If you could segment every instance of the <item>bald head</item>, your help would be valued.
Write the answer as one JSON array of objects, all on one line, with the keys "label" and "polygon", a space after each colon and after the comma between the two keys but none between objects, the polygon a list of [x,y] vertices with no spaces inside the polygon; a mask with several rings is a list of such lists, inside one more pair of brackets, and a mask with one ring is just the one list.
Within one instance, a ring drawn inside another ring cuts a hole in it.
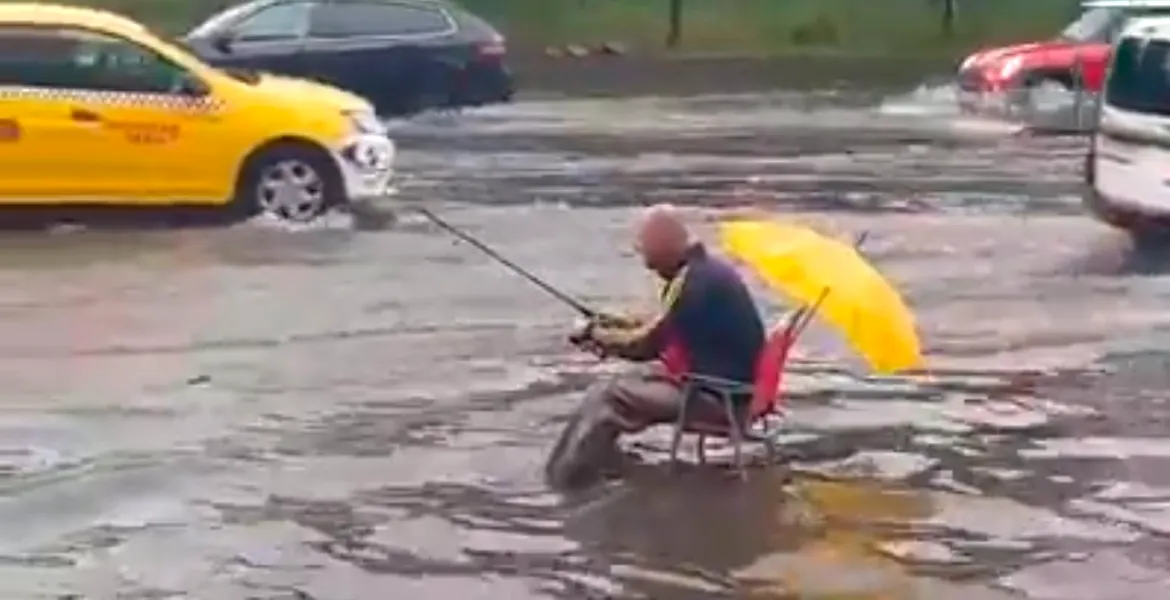
[{"label": "bald head", "polygon": [[645,209],[638,220],[637,233],[637,248],[647,267],[665,276],[670,276],[683,260],[688,249],[692,242],[692,237],[676,208],[668,204],[656,204]]}]

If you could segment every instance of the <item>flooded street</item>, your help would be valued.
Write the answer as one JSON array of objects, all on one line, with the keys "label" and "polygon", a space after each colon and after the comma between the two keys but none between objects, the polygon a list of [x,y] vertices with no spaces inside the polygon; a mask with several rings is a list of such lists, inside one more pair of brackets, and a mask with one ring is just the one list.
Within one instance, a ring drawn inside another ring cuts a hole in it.
[{"label": "flooded street", "polygon": [[1083,140],[1019,136],[1009,125],[932,115],[887,99],[826,93],[681,100],[549,100],[393,125],[401,148],[401,204],[427,206],[568,291],[604,307],[652,302],[655,286],[630,252],[630,218],[644,202],[684,204],[704,232],[726,214],[783,214],[844,235],[869,232],[864,252],[904,290],[916,313],[933,374],[921,379],[870,379],[833,331],[814,325],[789,376],[789,469],[757,470],[741,485],[708,468],[672,474],[662,465],[668,430],[647,435],[626,478],[569,498],[553,494],[540,480],[543,459],[584,387],[610,367],[574,352],[564,341],[574,315],[472,249],[413,216],[386,230],[360,231],[339,222],[297,232],[251,222],[232,229],[7,235],[0,242],[0,577],[4,600],[138,598],[383,600],[389,597],[754,599],[1150,600],[1170,586],[1170,302],[1170,249],[1140,247],[1083,215],[1077,195]]}]

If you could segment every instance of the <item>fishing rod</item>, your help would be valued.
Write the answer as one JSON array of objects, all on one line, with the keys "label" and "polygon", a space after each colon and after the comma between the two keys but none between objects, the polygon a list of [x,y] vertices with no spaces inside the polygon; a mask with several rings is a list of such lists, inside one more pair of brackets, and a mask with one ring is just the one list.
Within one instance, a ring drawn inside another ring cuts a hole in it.
[{"label": "fishing rod", "polygon": [[587,307],[576,299],[558,289],[502,255],[498,252],[466,232],[444,220],[426,208],[418,207],[417,211],[430,221],[459,239],[471,245],[502,265],[519,275],[549,295],[572,308],[587,319],[594,320],[602,316],[596,311]]}]

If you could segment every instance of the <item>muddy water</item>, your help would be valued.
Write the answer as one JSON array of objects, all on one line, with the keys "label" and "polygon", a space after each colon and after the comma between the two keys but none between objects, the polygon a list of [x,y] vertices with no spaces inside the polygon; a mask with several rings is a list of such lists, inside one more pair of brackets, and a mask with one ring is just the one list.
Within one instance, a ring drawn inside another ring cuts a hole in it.
[{"label": "muddy water", "polygon": [[571,353],[562,340],[572,315],[472,251],[413,218],[384,231],[356,231],[342,220],[294,233],[257,223],[220,231],[80,233],[0,239],[0,597],[382,600],[389,594],[489,598],[897,598],[1102,600],[1155,598],[1170,582],[1170,443],[1166,443],[1170,280],[1160,274],[1170,250],[1134,245],[1082,216],[1075,199],[1079,141],[1017,137],[1005,126],[876,108],[880,99],[825,95],[672,101],[548,102],[395,125],[405,151],[402,203],[425,203],[588,301],[613,306],[648,301],[652,285],[629,255],[627,221],[639,202],[664,198],[688,205],[699,228],[730,212],[782,213],[843,234],[869,231],[866,252],[908,293],[937,373],[928,380],[883,380],[857,375],[857,361],[829,329],[811,330],[789,380],[789,470],[755,471],[747,484],[730,484],[717,470],[692,468],[671,476],[662,466],[665,431],[647,435],[624,479],[572,497],[555,496],[538,479],[543,456],[583,386],[611,367]]}]

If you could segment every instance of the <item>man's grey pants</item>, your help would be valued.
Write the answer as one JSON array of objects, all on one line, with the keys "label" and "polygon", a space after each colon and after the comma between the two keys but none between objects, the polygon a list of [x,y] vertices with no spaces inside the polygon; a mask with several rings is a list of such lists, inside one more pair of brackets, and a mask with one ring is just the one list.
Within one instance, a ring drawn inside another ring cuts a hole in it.
[{"label": "man's grey pants", "polygon": [[[608,466],[621,456],[616,441],[621,433],[636,433],[654,425],[675,422],[682,404],[682,388],[657,362],[649,365],[639,365],[636,370],[597,382],[588,389],[579,407],[566,426],[548,458],[545,467],[545,476],[550,485],[561,488],[582,485],[599,477]],[[704,408],[718,408],[713,404],[703,402]]]}]

